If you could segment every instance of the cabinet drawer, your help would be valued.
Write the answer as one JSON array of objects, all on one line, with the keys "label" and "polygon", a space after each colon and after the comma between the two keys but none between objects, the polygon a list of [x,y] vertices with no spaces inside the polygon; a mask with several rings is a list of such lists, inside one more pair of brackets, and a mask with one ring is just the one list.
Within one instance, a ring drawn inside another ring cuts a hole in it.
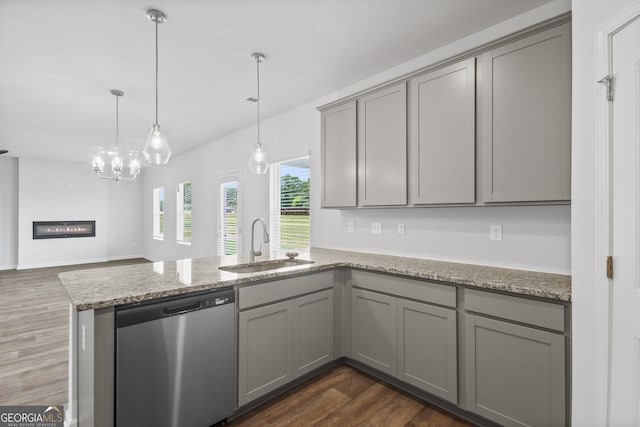
[{"label": "cabinet drawer", "polygon": [[438,284],[426,281],[416,280],[361,271],[352,270],[351,274],[352,286],[379,292],[387,293],[402,297],[445,306],[450,307],[456,307],[456,287],[447,285]]},{"label": "cabinet drawer", "polygon": [[497,317],[563,332],[565,329],[565,307],[560,304],[549,303],[487,292],[465,289],[465,310]]},{"label": "cabinet drawer", "polygon": [[333,287],[334,285],[334,272],[332,270],[324,272],[269,282],[251,286],[241,287],[238,291],[238,302],[239,310],[243,310],[255,306],[266,304]]}]

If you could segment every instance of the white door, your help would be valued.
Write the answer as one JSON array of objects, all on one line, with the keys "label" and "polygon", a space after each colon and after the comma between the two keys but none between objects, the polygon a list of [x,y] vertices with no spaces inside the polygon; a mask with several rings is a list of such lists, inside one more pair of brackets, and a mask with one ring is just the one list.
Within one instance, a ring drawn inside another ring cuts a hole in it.
[{"label": "white door", "polygon": [[611,344],[610,426],[640,426],[640,197],[640,16],[611,37],[612,75],[614,79],[613,124],[613,211],[613,259],[615,268],[612,287],[613,294]]}]

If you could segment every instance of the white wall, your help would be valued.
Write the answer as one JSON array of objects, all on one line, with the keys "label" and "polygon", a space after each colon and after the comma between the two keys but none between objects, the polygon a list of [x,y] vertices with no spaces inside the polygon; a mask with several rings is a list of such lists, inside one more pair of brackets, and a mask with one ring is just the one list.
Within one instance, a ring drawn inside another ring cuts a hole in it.
[{"label": "white wall", "polygon": [[594,314],[600,311],[598,307],[601,302],[596,293],[596,265],[605,261],[596,257],[595,233],[597,226],[595,219],[595,201],[596,193],[595,178],[596,160],[595,137],[597,80],[603,77],[596,72],[596,57],[597,35],[600,28],[624,8],[632,4],[633,0],[573,0],[573,65],[572,170],[572,258],[573,284],[572,291],[573,399],[573,426],[594,426],[605,425],[606,415],[606,384],[601,381],[607,368],[600,358],[600,347],[608,345],[593,339],[601,326]]},{"label": "white wall", "polygon": [[131,182],[120,182],[117,188],[114,182],[107,181],[107,224],[108,228],[107,255],[109,260],[141,257],[144,253],[142,237],[143,217],[142,180],[138,180]]},{"label": "white wall", "polygon": [[[356,210],[344,211],[320,209],[320,115],[315,107],[439,61],[570,10],[569,0],[553,2],[374,76],[356,84],[264,121],[262,127],[263,143],[273,162],[311,153],[312,159],[311,188],[312,246],[368,251],[564,273],[570,272],[570,210],[569,206],[541,207],[396,209]],[[172,159],[168,167],[154,170],[144,175],[144,231],[145,253],[156,260],[215,255],[218,184],[219,174],[234,170],[241,170],[240,196],[243,236],[243,252],[248,249],[249,225],[252,218],[258,216],[268,219],[268,176],[252,176],[247,169],[248,156],[255,142],[255,128],[248,128]],[[175,244],[175,185],[184,180],[193,180],[193,241],[191,247]],[[165,241],[152,239],[152,188],[162,185],[167,189]],[[499,242],[489,240],[489,224],[504,224],[504,240]],[[373,236],[367,231],[372,221],[382,221],[384,229],[383,236]],[[394,229],[398,222],[406,223],[407,235],[397,236]],[[347,233],[347,223],[350,219],[356,223],[356,233]]]},{"label": "white wall", "polygon": [[[142,255],[142,247],[140,227],[141,207],[141,183],[122,183],[117,191],[114,182],[96,178],[87,163],[57,161],[28,158],[20,158],[19,163],[18,197],[19,201],[18,218],[18,268],[26,268],[103,261],[113,258],[123,258]],[[54,221],[56,220],[96,220],[96,237],[84,238],[54,239],[32,240],[32,221]]]},{"label": "white wall", "polygon": [[12,269],[16,267],[18,260],[17,254],[18,240],[18,159],[14,157],[0,157],[0,270],[7,269]]}]

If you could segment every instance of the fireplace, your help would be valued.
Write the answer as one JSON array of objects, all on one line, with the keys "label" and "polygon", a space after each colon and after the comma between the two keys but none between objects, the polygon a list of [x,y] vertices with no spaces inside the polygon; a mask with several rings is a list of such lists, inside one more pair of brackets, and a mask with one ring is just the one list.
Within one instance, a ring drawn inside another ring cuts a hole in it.
[{"label": "fireplace", "polygon": [[33,239],[73,238],[78,237],[95,237],[95,221],[33,221]]}]

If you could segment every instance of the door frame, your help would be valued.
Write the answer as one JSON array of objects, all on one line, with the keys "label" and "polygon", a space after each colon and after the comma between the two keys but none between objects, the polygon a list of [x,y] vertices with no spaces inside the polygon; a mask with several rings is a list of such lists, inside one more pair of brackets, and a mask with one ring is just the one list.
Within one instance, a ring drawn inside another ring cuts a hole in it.
[{"label": "door frame", "polygon": [[597,364],[594,371],[594,381],[596,389],[600,392],[597,420],[598,424],[609,426],[610,404],[611,345],[612,315],[612,279],[607,278],[606,265],[606,258],[613,255],[612,183],[613,105],[607,100],[606,85],[595,83],[601,79],[612,74],[612,48],[613,36],[640,17],[640,0],[626,8],[602,26],[597,34],[596,66],[594,79],[596,94],[596,115],[595,162],[594,166],[596,190],[595,205],[596,233],[595,237],[596,245],[596,287],[594,291],[596,310],[594,314],[597,328],[594,332],[594,350]]}]

